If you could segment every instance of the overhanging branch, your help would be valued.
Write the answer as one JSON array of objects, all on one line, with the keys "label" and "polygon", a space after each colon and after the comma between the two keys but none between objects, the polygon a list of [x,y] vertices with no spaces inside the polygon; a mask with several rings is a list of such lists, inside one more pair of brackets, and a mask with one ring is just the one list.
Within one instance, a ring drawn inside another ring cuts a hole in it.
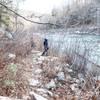
[{"label": "overhanging branch", "polygon": [[46,23],[33,21],[28,19],[14,11],[5,5],[0,2],[0,6],[1,5],[11,12],[12,12],[18,16],[29,22],[37,24],[47,25],[47,24],[59,27],[61,26],[56,24],[50,23]]}]

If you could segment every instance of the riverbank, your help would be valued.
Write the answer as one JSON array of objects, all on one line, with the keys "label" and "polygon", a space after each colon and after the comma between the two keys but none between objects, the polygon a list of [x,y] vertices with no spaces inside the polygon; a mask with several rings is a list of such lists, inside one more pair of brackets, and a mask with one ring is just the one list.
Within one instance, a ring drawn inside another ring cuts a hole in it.
[{"label": "riverbank", "polygon": [[[95,78],[91,77],[92,74],[88,73],[86,78],[82,73],[77,73],[77,72],[73,70],[72,65],[70,65],[65,62],[64,63],[64,58],[60,58],[51,56],[41,56],[42,53],[40,51],[36,51],[32,50],[30,54],[25,58],[21,59],[19,65],[22,65],[23,63],[23,71],[22,75],[23,75],[27,82],[26,83],[25,90],[22,86],[16,88],[20,88],[22,90],[20,92],[16,91],[14,92],[17,94],[17,98],[20,98],[20,100],[79,100],[79,99],[83,100],[87,100],[91,99],[92,100],[96,100],[91,98],[98,98],[100,97],[99,93],[99,89],[100,83],[97,83],[100,81]],[[12,95],[14,96],[13,88],[12,91],[10,88],[11,93],[10,96]],[[12,99],[10,100],[14,100],[16,99]],[[1,99],[0,100],[4,100],[4,99]],[[17,64],[15,63],[14,63],[15,65]],[[22,82],[22,80],[19,81]],[[6,100],[8,100],[9,99],[5,99]],[[15,67],[14,65],[13,67]],[[19,77],[21,77],[20,75]]]},{"label": "riverbank", "polygon": [[57,28],[53,29],[41,30],[36,31],[35,33],[47,34],[51,35],[49,34],[53,35],[55,34],[62,35],[98,35],[96,36],[100,35],[100,33],[99,35],[100,31],[99,33],[100,29],[97,25],[93,26],[95,25],[85,25],[78,27],[73,27],[63,28],[55,29]]},{"label": "riverbank", "polygon": [[[100,84],[99,73],[97,76],[97,73],[91,73],[93,72],[99,72],[99,67],[96,71],[94,67],[90,68],[93,70],[91,71],[87,71],[86,67],[87,63],[85,58],[83,61],[83,58],[87,57],[87,55],[83,55],[81,58],[75,55],[75,51],[74,53],[73,50],[78,51],[79,54],[83,52],[79,52],[82,48],[83,47],[79,41],[77,41],[76,36],[73,39],[72,34],[70,39],[67,39],[71,36],[68,37],[64,35],[63,37],[58,36],[58,35],[54,37],[49,35],[48,38],[50,44],[48,56],[41,56],[42,52],[43,43],[42,36],[38,38],[38,35],[34,35],[31,39],[29,38],[26,42],[25,39],[24,39],[19,42],[12,43],[15,42],[12,40],[10,44],[9,39],[5,38],[3,38],[7,40],[5,41],[3,40],[1,47],[5,44],[4,48],[1,48],[0,61],[1,66],[0,69],[0,74],[1,78],[0,83],[0,92],[1,96],[5,96],[22,100],[79,100],[77,99],[84,100],[88,100],[94,98],[98,98],[100,97],[99,92]],[[62,48],[66,50],[64,51],[63,55],[59,55],[62,49]],[[88,47],[89,49],[94,47],[93,44],[89,46],[89,42]],[[88,39],[91,41],[92,37]],[[57,36],[61,38],[57,38],[57,37]],[[7,49],[5,52],[5,48]],[[87,54],[87,51],[86,52],[85,54]],[[5,99],[0,99],[3,100]],[[86,42],[87,43],[87,39]]]}]

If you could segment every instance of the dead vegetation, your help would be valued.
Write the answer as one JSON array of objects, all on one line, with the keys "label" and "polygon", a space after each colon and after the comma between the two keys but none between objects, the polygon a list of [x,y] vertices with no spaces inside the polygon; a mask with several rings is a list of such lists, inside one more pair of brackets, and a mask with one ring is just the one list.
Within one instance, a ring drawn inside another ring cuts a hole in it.
[{"label": "dead vegetation", "polygon": [[[52,79],[56,84],[57,85],[51,88],[49,88],[50,90],[53,94],[53,95],[50,100],[77,100],[99,100],[100,94],[100,84],[99,80],[95,80],[94,77],[95,76],[91,73],[87,73],[84,77],[84,74],[80,73],[78,73],[78,78],[77,76],[73,76],[75,72],[76,71],[71,68],[71,69],[69,68],[71,67],[65,64],[66,65],[64,65],[60,63],[59,62],[60,67],[59,68],[55,67],[58,65],[50,63],[52,64],[50,64],[51,66],[46,65],[46,67],[44,67],[43,72],[43,80],[44,84],[47,84],[49,82],[53,84],[51,81]],[[57,80],[57,74],[60,72],[64,72],[65,77],[66,76],[64,80]],[[70,73],[69,70],[73,70]],[[53,61],[56,63],[58,62]],[[52,66],[54,67],[51,67]]]},{"label": "dead vegetation", "polygon": [[[73,46],[73,44],[69,45],[74,49],[66,47],[66,49],[70,50],[65,52],[65,55],[63,56],[59,56],[59,53],[57,52],[58,48],[54,48],[54,52],[52,47],[50,50],[49,48],[49,56],[50,54],[52,55],[47,57],[46,56],[46,60],[42,60],[44,61],[40,64],[39,65],[42,70],[41,78],[42,80],[42,86],[47,87],[48,90],[54,94],[47,97],[50,98],[47,100],[79,100],[77,99],[84,100],[95,100],[100,97],[100,84],[99,80],[93,78],[95,77],[93,73],[85,73],[81,71],[84,69],[78,69],[85,67],[87,64],[86,59],[84,60],[77,60],[78,56],[75,55],[75,52],[79,52],[79,46],[76,40],[76,44],[78,45]],[[0,49],[1,50],[0,55],[0,94],[3,96],[8,96],[18,98],[22,98],[23,95],[28,95],[28,90],[27,86],[28,82],[27,80],[28,78],[26,74],[26,71],[32,67],[31,60],[27,64],[24,60],[23,62],[23,58],[27,57],[27,55],[31,54],[30,52],[34,46],[35,50],[41,50],[42,48],[42,42],[39,41],[43,41],[38,38],[37,40],[37,36],[32,38],[31,38],[28,40],[21,42],[22,41],[15,42],[10,40],[10,42],[6,38],[6,41],[2,42],[3,44],[3,48]],[[11,57],[12,58],[9,58],[8,54],[14,54],[15,56],[15,58]],[[84,58],[86,55],[85,55],[87,51],[86,50],[83,54]],[[37,57],[40,57],[40,55],[38,56],[36,53],[36,57],[35,59],[39,59]],[[49,86],[52,82],[54,86]],[[37,60],[35,61],[38,63],[40,62]],[[45,58],[45,57],[44,57],[39,60],[42,61],[40,60]],[[54,56],[58,56],[59,57],[54,57]],[[36,44],[38,45],[33,45]]]},{"label": "dead vegetation", "polygon": [[32,49],[31,45],[31,41],[29,40],[25,40],[27,41],[21,42],[24,40],[17,42],[19,41],[10,40],[6,37],[5,36],[2,38],[0,38],[0,95],[2,96],[6,96],[18,98],[23,98],[21,97],[27,93],[27,79],[25,75],[25,70],[24,72],[25,68],[24,63],[23,64],[22,59],[28,55]]}]

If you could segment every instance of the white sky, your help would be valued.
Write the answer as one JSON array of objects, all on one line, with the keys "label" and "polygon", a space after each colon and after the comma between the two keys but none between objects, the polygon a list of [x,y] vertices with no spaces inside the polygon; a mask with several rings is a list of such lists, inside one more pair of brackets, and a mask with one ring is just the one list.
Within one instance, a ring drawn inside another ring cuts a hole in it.
[{"label": "white sky", "polygon": [[65,2],[68,3],[66,2],[70,0],[27,0],[25,2],[20,4],[20,9],[31,10],[35,12],[44,13],[50,13],[54,6],[55,7],[59,7],[63,4],[65,3],[63,2],[67,1]]}]

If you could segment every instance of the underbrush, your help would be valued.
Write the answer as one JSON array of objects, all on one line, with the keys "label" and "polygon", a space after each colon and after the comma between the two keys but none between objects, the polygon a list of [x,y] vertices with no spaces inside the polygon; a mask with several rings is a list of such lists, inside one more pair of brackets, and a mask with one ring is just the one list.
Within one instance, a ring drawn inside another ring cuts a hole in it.
[{"label": "underbrush", "polygon": [[[1,40],[0,38],[0,95],[2,96],[6,96],[18,98],[23,98],[21,97],[27,93],[27,83],[28,85],[27,77],[25,75],[25,66],[23,62],[22,63],[22,59],[26,57],[31,51],[32,50],[31,43],[31,39],[24,41],[23,40],[19,41],[10,40],[6,38],[2,38]],[[12,56],[10,57],[9,55],[14,55],[14,59]]]},{"label": "underbrush", "polygon": [[3,96],[8,96],[13,97],[22,98],[22,95],[26,94],[26,90],[27,80],[25,77],[26,76],[23,76],[24,71],[23,68],[25,66],[21,65],[15,63],[11,63],[9,64],[5,66],[4,65],[4,69],[0,71],[1,73],[0,72],[1,77],[0,80],[1,78],[0,83],[0,95]]},{"label": "underbrush", "polygon": [[25,66],[22,64],[20,64],[21,60],[18,64],[18,60],[17,62],[11,61],[13,62],[8,61],[10,62],[4,61],[3,60],[0,64],[0,95],[3,96],[8,96],[12,97],[21,98],[25,93],[26,95],[27,80],[25,76],[24,75],[25,72],[24,71],[25,67],[24,69]]}]

